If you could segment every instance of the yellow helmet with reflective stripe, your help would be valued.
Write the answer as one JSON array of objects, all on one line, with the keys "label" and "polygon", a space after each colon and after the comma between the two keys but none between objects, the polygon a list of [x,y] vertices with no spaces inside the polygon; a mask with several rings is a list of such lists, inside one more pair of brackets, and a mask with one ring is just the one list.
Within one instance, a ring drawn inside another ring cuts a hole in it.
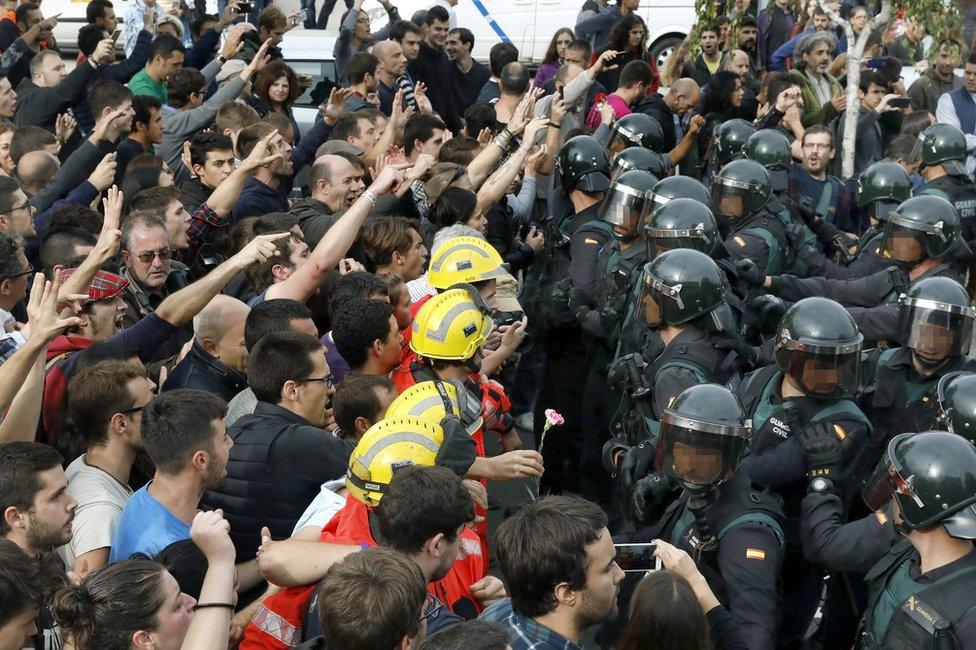
[{"label": "yellow helmet with reflective stripe", "polygon": [[428,281],[432,288],[443,290],[459,283],[471,283],[485,281],[506,275],[502,258],[492,245],[476,237],[460,236],[446,241],[432,254],[428,271]]},{"label": "yellow helmet with reflective stripe", "polygon": [[438,423],[449,414],[458,415],[468,435],[473,435],[483,424],[481,403],[465,388],[454,380],[434,380],[417,383],[400,393],[390,405],[386,413],[387,418],[406,416],[417,417]]},{"label": "yellow helmet with reflective stripe", "polygon": [[413,321],[410,348],[420,356],[432,359],[463,361],[472,358],[477,350],[485,341],[492,328],[492,320],[486,315],[484,305],[476,302],[477,291],[470,287],[451,289],[431,297],[419,309]]},{"label": "yellow helmet with reflective stripe", "polygon": [[433,466],[444,437],[443,429],[438,423],[416,417],[396,417],[383,419],[368,429],[358,443],[351,456],[345,482],[347,488],[354,498],[368,506],[377,506],[388,488],[396,471],[409,466]]}]

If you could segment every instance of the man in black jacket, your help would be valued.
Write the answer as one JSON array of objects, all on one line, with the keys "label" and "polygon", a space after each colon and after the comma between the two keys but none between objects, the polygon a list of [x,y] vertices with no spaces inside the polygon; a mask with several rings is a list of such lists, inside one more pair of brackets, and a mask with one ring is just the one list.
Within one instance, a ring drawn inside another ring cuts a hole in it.
[{"label": "man in black jacket", "polygon": [[428,12],[428,22],[425,39],[420,43],[420,52],[416,59],[410,62],[409,67],[410,73],[414,80],[425,84],[428,98],[434,111],[440,115],[451,132],[459,133],[462,127],[451,81],[453,76],[452,65],[444,48],[448,36],[449,26],[449,15],[444,7],[434,6]]},{"label": "man in black jacket", "polygon": [[699,85],[693,79],[683,78],[674,82],[665,94],[653,93],[646,96],[636,107],[635,112],[644,113],[652,117],[660,124],[664,137],[661,153],[672,152],[683,136],[683,127],[681,123],[682,116],[697,105],[701,96]]},{"label": "man in black jacket", "polygon": [[165,391],[181,388],[192,388],[204,390],[228,401],[247,386],[247,378],[245,374],[247,355],[244,339],[245,322],[250,308],[241,301],[226,295],[217,295],[194,319],[194,337],[191,349],[184,358],[172,371],[162,388]]},{"label": "man in black jacket", "polygon": [[252,558],[261,542],[259,532],[262,526],[268,526],[273,538],[287,538],[307,506],[318,493],[323,482],[344,475],[355,442],[340,439],[324,428],[328,417],[327,404],[333,393],[333,379],[320,341],[316,337],[292,331],[269,333],[255,345],[248,360],[248,380],[258,402],[254,413],[240,417],[227,432],[234,442],[227,465],[227,480],[220,488],[206,493],[203,500],[208,508],[222,508],[231,527],[231,535],[239,558]]}]

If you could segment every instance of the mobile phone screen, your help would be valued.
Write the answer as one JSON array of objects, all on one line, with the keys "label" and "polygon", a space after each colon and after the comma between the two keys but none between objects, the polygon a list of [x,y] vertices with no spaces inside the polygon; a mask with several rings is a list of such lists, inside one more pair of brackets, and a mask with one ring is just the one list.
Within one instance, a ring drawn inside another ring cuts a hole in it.
[{"label": "mobile phone screen", "polygon": [[660,558],[654,557],[655,545],[650,543],[644,544],[614,544],[617,553],[616,558],[617,565],[625,572],[644,572],[661,569],[661,565]]}]

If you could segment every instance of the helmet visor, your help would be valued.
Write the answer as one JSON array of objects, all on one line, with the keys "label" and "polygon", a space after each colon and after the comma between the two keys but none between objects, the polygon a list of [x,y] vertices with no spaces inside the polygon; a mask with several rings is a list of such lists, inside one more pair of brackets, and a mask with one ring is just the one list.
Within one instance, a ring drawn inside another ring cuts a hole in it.
[{"label": "helmet visor", "polygon": [[742,217],[747,213],[747,189],[740,187],[726,185],[717,180],[712,185],[711,200],[713,212],[718,216],[729,221],[733,221]]},{"label": "helmet visor", "polygon": [[778,365],[795,381],[805,393],[818,397],[842,397],[857,394],[860,362],[860,346],[853,352],[820,352],[796,349],[782,343],[777,346],[775,354]]},{"label": "helmet visor", "polygon": [[655,468],[677,479],[687,486],[712,486],[721,484],[733,476],[749,439],[749,428],[714,424],[689,420],[666,410],[662,415],[661,430],[655,457]]},{"label": "helmet visor", "polygon": [[635,235],[638,231],[646,198],[644,193],[624,185],[614,185],[602,203],[598,215],[600,219],[613,225],[618,234]]},{"label": "helmet visor", "polygon": [[905,263],[915,262],[925,257],[925,247],[921,232],[916,230],[899,225],[889,219],[885,224],[880,250],[882,257]]},{"label": "helmet visor", "polygon": [[973,308],[945,304],[930,300],[902,297],[899,314],[899,331],[905,333],[904,345],[910,348],[919,356],[930,361],[939,361],[951,356],[967,354],[969,350],[973,325]]},{"label": "helmet visor", "polygon": [[637,312],[638,322],[648,326],[653,326],[658,325],[661,321],[661,312],[660,303],[661,297],[660,292],[655,289],[653,281],[645,277],[638,295],[637,306]]},{"label": "helmet visor", "polygon": [[[902,468],[892,461],[893,440],[889,445],[888,450],[862,488],[862,497],[866,505],[874,511],[882,509],[896,494],[906,499],[911,499],[913,505],[919,509],[925,508],[925,504],[917,492],[913,490],[914,476],[902,476]],[[903,520],[906,516],[905,509],[901,507]]]},{"label": "helmet visor", "polygon": [[659,228],[654,228],[649,225],[644,228],[648,257],[650,261],[661,253],[671,249],[687,248],[710,254],[714,242],[709,237],[704,223],[700,223],[688,228],[675,228],[671,229]]},{"label": "helmet visor", "polygon": [[607,149],[609,155],[614,156],[628,147],[633,146],[637,143],[631,141],[628,133],[615,129],[612,134]]}]

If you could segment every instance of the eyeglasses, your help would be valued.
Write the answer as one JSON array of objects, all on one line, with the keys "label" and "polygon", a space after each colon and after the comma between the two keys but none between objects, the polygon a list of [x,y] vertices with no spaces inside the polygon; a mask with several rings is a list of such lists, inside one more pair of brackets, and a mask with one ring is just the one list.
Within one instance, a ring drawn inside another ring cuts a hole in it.
[{"label": "eyeglasses", "polygon": [[4,211],[0,211],[0,214],[6,214],[21,210],[30,209],[31,207],[29,200],[22,205],[14,207],[9,210]]},{"label": "eyeglasses", "polygon": [[423,610],[423,614],[420,618],[421,622],[426,621],[429,623],[430,620],[436,618],[440,613],[444,605],[440,601],[436,599],[430,594],[428,594]]},{"label": "eyeglasses", "polygon": [[303,382],[325,382],[327,387],[331,389],[334,385],[334,374],[330,374],[322,377],[311,377],[301,380],[297,380]]},{"label": "eyeglasses", "polygon": [[135,255],[140,262],[147,264],[152,262],[154,258],[158,256],[161,261],[166,261],[172,259],[172,250],[168,248],[164,249],[143,252]]},{"label": "eyeglasses", "polygon": [[116,412],[120,414],[127,415],[137,413],[141,413],[148,404],[148,403],[142,405],[128,409],[120,410]]},{"label": "eyeglasses", "polygon": [[807,143],[802,144],[802,148],[807,149],[829,150],[833,146],[829,144],[818,143]]},{"label": "eyeglasses", "polygon": [[4,279],[14,280],[19,278],[25,276],[29,275],[35,272],[34,267],[28,262],[28,268],[24,271],[20,273],[12,275],[4,276]]}]

